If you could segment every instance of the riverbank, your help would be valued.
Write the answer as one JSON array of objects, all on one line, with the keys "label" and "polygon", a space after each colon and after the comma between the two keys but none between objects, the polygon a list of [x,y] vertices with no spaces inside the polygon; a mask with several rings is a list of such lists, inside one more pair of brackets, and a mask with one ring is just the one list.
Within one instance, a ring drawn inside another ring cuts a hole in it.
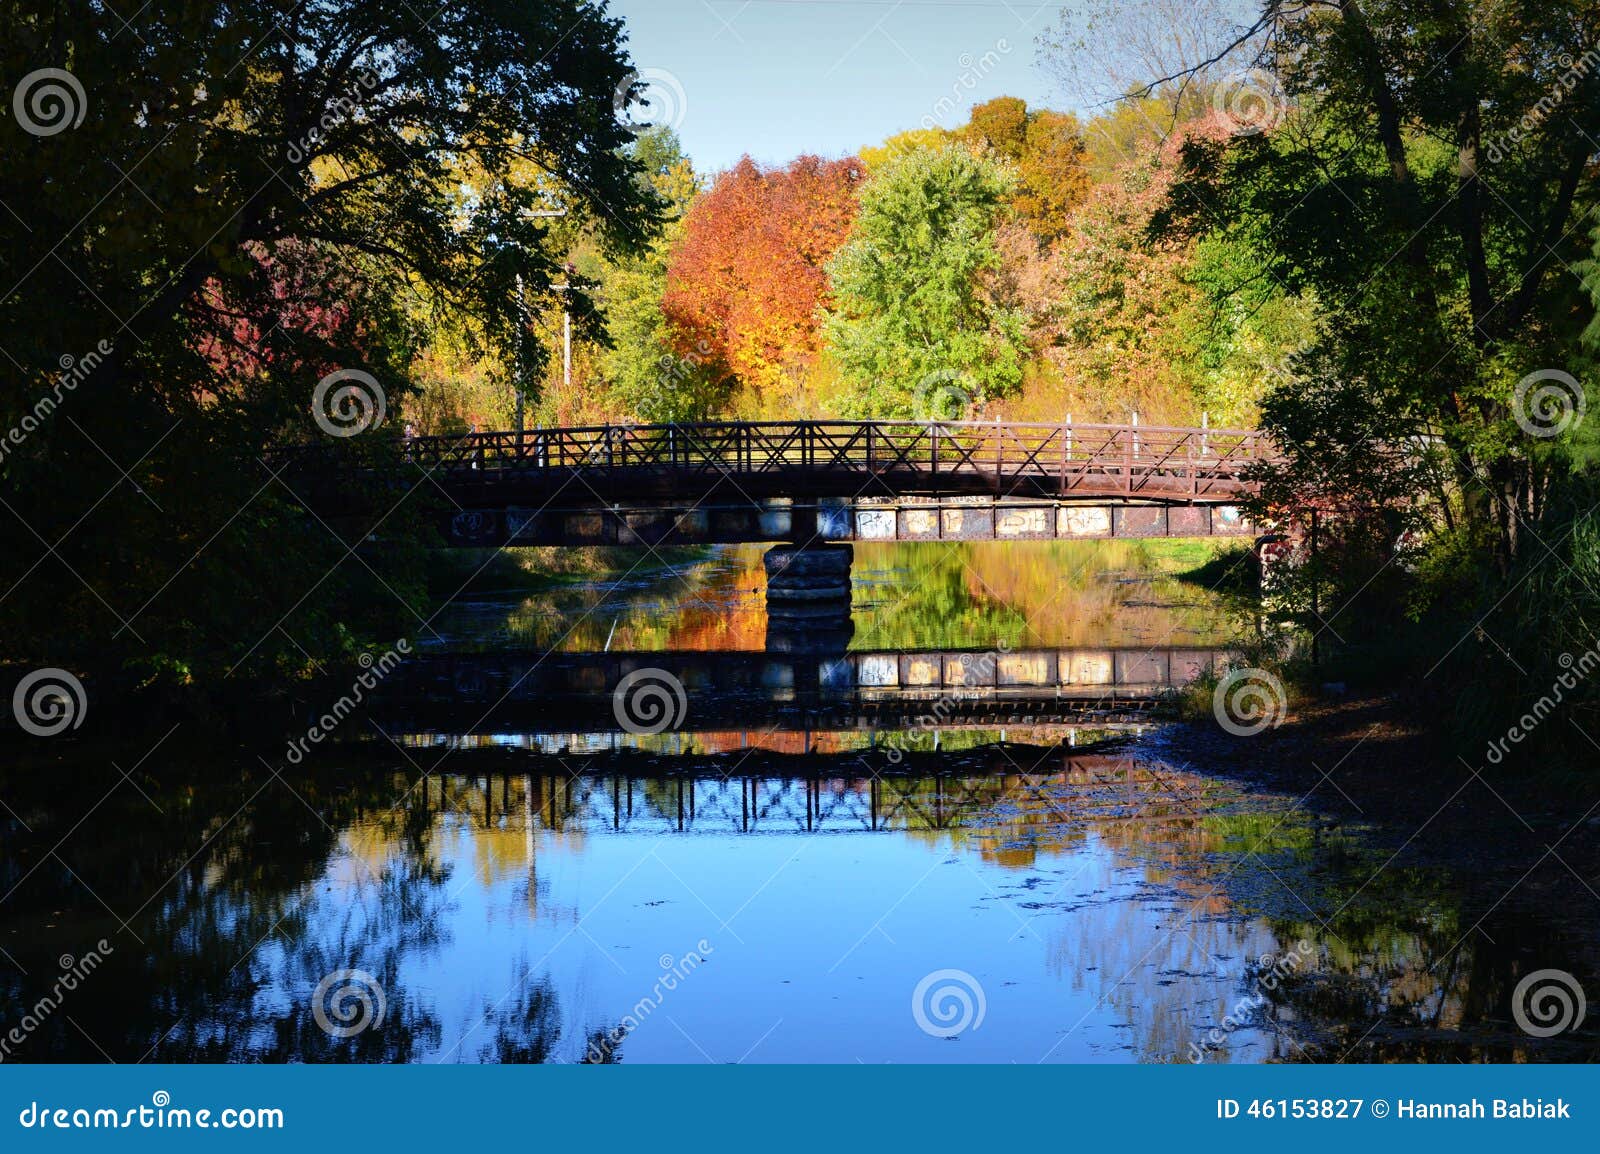
[{"label": "riverbank", "polygon": [[1375,836],[1393,849],[1392,868],[1443,866],[1456,875],[1474,878],[1470,904],[1479,918],[1504,905],[1547,912],[1558,909],[1593,942],[1600,941],[1600,781],[1590,791],[1554,790],[1548,780],[1465,763],[1400,693],[1297,701],[1281,725],[1250,737],[1235,737],[1204,720],[1168,726],[1133,743],[1132,752],[1258,788],[1285,792],[1316,812],[1373,827]]},{"label": "riverbank", "polygon": [[714,546],[663,546],[647,551],[635,548],[597,547],[510,547],[498,549],[441,549],[432,551],[428,560],[428,588],[434,599],[450,599],[463,594],[533,594],[626,573],[638,575],[694,564],[712,556]]}]

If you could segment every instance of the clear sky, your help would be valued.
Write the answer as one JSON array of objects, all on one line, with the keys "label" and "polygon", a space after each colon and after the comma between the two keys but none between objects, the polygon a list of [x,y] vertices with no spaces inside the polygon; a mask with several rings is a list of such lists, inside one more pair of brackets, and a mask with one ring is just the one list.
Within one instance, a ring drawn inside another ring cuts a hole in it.
[{"label": "clear sky", "polygon": [[697,167],[706,172],[728,167],[746,152],[762,162],[781,162],[806,152],[839,157],[926,120],[948,127],[964,122],[969,107],[998,95],[1019,95],[1031,106],[1066,106],[1048,74],[1036,66],[1036,37],[1054,22],[1062,4],[1015,0],[612,0],[611,11],[627,21],[632,57],[652,90],[650,118],[672,121]]}]

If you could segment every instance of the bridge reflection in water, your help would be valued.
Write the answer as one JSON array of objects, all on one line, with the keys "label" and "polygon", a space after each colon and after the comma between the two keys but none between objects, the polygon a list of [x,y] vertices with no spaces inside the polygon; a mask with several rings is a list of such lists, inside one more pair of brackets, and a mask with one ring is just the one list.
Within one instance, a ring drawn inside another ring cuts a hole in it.
[{"label": "bridge reflection in water", "polygon": [[1191,779],[1156,763],[1108,754],[1034,753],[1019,764],[1003,751],[988,750],[989,771],[896,774],[872,772],[867,763],[845,758],[816,776],[687,772],[668,777],[637,777],[618,772],[594,776],[557,772],[472,775],[442,774],[422,779],[407,793],[409,807],[420,814],[449,813],[487,830],[562,833],[608,830],[624,834],[659,835],[796,834],[846,835],[967,830],[999,853],[1062,837],[1073,827],[1109,821],[1194,820],[1206,806]]},{"label": "bridge reflection in water", "polygon": [[1133,724],[1170,714],[1175,691],[1224,662],[1227,651],[1208,647],[859,651],[832,656],[744,651],[677,651],[548,654],[526,657],[490,655],[426,657],[407,662],[384,682],[365,705],[368,721],[387,735],[614,734],[621,730],[619,693],[643,675],[682,689],[671,729],[676,732],[779,730],[812,732],[906,727],[945,728],[1064,724]]}]

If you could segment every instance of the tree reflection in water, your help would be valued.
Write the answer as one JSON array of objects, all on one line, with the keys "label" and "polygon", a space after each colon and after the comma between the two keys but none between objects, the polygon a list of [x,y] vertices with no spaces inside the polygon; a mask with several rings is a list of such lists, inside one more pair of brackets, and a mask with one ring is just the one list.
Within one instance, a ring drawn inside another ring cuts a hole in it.
[{"label": "tree reflection in water", "polygon": [[[45,1015],[9,1057],[39,1060],[486,1061],[623,1060],[637,1038],[598,1047],[649,983],[660,940],[629,936],[633,909],[675,903],[680,949],[729,915],[694,906],[672,879],[698,861],[712,878],[741,870],[739,847],[794,842],[815,889],[758,924],[782,977],[813,978],[832,961],[813,940],[835,929],[841,897],[871,895],[878,879],[849,873],[849,861],[877,844],[934,864],[913,901],[915,933],[983,906],[1004,908],[1035,961],[1002,951],[987,982],[995,1006],[1017,984],[1076,1058],[1072,1019],[1092,1015],[1101,1055],[1176,1062],[1260,987],[1260,968],[1304,940],[1310,960],[1260,997],[1207,1060],[1582,1056],[1593,1051],[1592,1033],[1537,1044],[1511,1027],[1507,1003],[1537,928],[1511,909],[1493,910],[1476,935],[1449,878],[1382,865],[1359,831],[1331,827],[1283,798],[1246,797],[1217,781],[1130,759],[1047,754],[1037,773],[1018,772],[1015,748],[969,753],[964,774],[874,778],[842,758],[838,776],[778,778],[571,776],[563,770],[470,777],[320,769],[295,778],[207,773],[204,784],[141,793],[86,776],[9,782],[0,930],[6,951],[0,1033],[20,1023],[57,974],[57,959],[106,936],[116,950],[57,1012]],[[703,1032],[724,1028],[719,999],[743,1019],[762,1011],[759,987],[729,983],[742,964],[729,943],[662,1014],[688,1017]],[[341,1038],[319,1023],[312,994],[327,977],[348,970],[369,975],[383,992],[383,1020]],[[900,973],[873,973],[874,995],[904,1015]],[[661,1056],[662,1034],[639,1031],[644,1057]],[[585,869],[597,871],[620,896],[581,884]],[[1006,1027],[997,1011],[990,1036],[1004,1053]],[[613,902],[605,928],[587,920]],[[842,1054],[853,1026],[837,1019]],[[767,1057],[787,1057],[781,1032]],[[573,941],[585,964],[565,962]],[[1582,956],[1554,945],[1543,956]]]}]

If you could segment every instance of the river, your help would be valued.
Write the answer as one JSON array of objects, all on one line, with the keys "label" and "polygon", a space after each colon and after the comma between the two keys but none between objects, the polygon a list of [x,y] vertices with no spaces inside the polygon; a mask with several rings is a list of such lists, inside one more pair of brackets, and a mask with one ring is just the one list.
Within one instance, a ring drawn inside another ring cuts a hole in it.
[{"label": "river", "polygon": [[[1550,929],[1510,913],[1512,941],[1470,934],[1461,879],[1444,870],[1391,869],[1373,832],[1205,766],[1171,764],[1140,691],[1114,710],[1086,710],[1063,685],[1072,669],[1104,668],[1104,683],[1179,682],[1182,661],[1212,662],[1251,627],[1237,605],[1175,574],[1201,560],[1194,546],[1102,543],[858,546],[850,636],[822,655],[775,634],[763,609],[761,550],[735,547],[687,558],[626,557],[542,591],[460,594],[435,616],[384,686],[295,758],[144,744],[66,773],[5,775],[0,856],[0,1057],[12,1061],[1237,1062],[1337,1060],[1359,1041],[1389,1058],[1547,1056],[1500,1015],[1517,954]],[[1055,687],[954,695],[952,711],[925,721],[938,684],[896,713],[906,677],[933,653],[945,669],[956,654],[1044,669]],[[669,728],[649,734],[612,722],[616,679],[659,664],[685,688]],[[875,668],[903,680],[881,694],[859,689]],[[855,686],[824,710],[834,678],[845,667]]]}]

